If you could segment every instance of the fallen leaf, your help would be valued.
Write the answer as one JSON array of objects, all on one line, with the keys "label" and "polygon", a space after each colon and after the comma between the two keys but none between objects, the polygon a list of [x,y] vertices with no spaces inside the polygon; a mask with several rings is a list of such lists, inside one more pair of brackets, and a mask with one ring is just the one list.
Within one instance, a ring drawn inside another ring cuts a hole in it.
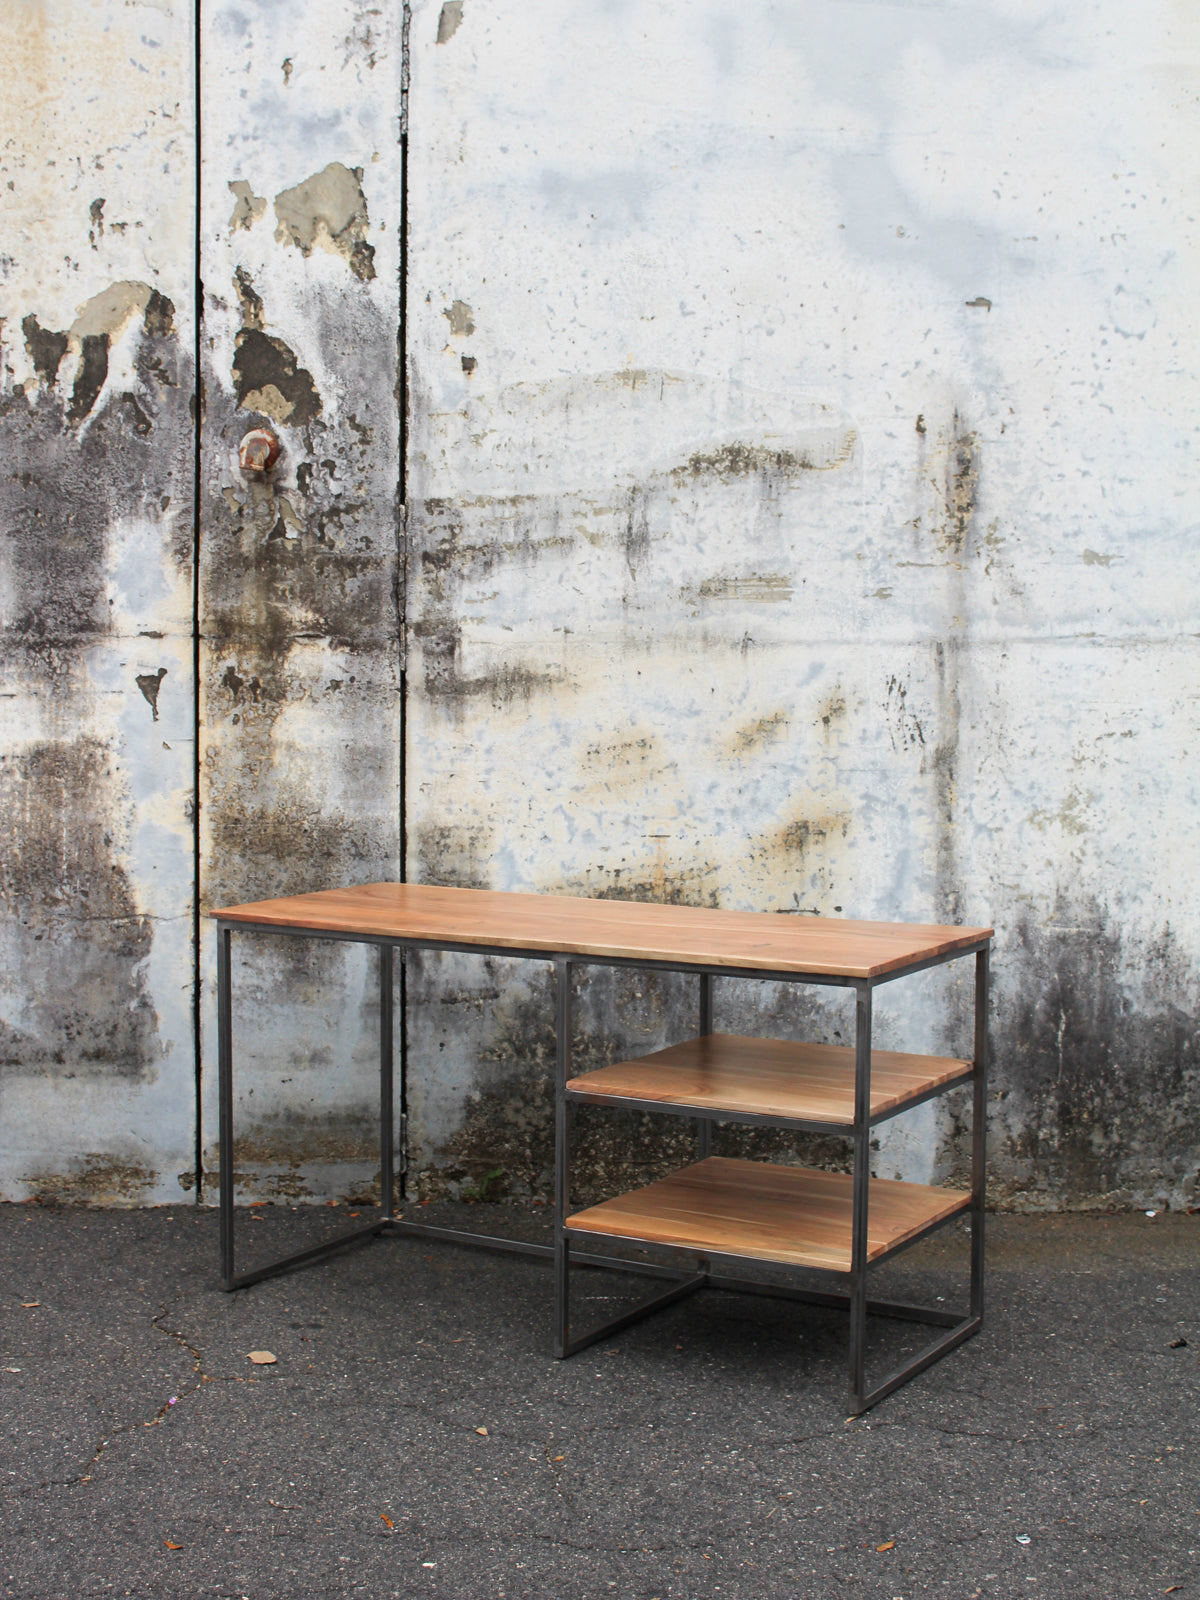
[{"label": "fallen leaf", "polygon": [[183,1548],[182,1544],[175,1543],[169,1540],[164,1540],[164,1543],[167,1548],[171,1550],[179,1550]]},{"label": "fallen leaf", "polygon": [[896,1541],[892,1540],[887,1542],[879,1544],[876,1547],[877,1552],[881,1553],[893,1549]]},{"label": "fallen leaf", "polygon": [[381,1514],[381,1519],[389,1529],[394,1528],[394,1522],[385,1514]]},{"label": "fallen leaf", "polygon": [[260,1365],[269,1365],[276,1364],[277,1358],[274,1354],[267,1350],[255,1350],[248,1353],[248,1358],[253,1364]]},{"label": "fallen leaf", "polygon": [[488,1429],[482,1426],[476,1428],[475,1431],[479,1436],[488,1437]]}]

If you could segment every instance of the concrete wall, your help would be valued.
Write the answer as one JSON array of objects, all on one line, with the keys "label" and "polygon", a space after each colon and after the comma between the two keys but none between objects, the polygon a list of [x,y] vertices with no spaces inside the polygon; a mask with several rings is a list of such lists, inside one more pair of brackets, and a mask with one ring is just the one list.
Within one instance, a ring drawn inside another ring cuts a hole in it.
[{"label": "concrete wall", "polygon": [[[304,889],[397,877],[400,833],[399,462],[398,370],[401,16],[397,7],[308,3],[250,7],[232,0],[203,9],[204,412],[200,573],[201,903],[207,909]],[[375,955],[360,949],[245,939],[234,948],[240,1191],[297,1197],[366,1189],[378,1172]],[[212,928],[204,939],[204,1149],[206,1167],[217,1170]],[[265,423],[276,429],[284,454],[268,482],[248,481],[238,469],[237,444],[248,428]]]},{"label": "concrete wall", "polygon": [[147,1202],[181,1199],[194,1185],[193,917],[194,697],[192,662],[194,112],[190,5],[18,0],[4,8],[5,69],[0,87],[0,464],[0,1194]]},{"label": "concrete wall", "polygon": [[[191,542],[194,115],[190,7],[22,0],[11,13],[21,64],[5,85],[3,327],[4,848],[0,1193],[170,1199],[214,1158],[211,928],[202,933],[201,1061],[192,1056],[193,907],[399,873],[402,830],[412,879],[836,915],[995,923],[993,1193],[1020,1206],[1182,1203],[1195,1196],[1198,1156],[1196,704],[1194,209],[1198,24],[1183,5],[893,4],[695,0],[686,6],[418,0],[411,6],[406,474],[398,414],[404,14],[355,1],[204,5],[201,44],[203,372],[198,590]],[[373,1184],[374,963],[359,952],[236,944],[241,1192],[314,1198]],[[537,964],[426,956],[409,963],[407,1029],[414,1192],[529,1193],[549,1181],[548,973]],[[596,970],[580,983],[584,1059],[646,1049],[693,1029],[694,986]],[[879,1026],[885,1044],[959,1052],[969,1045],[969,985],[950,972],[886,991]],[[846,1037],[846,1007],[826,992],[719,983],[718,1027]],[[683,1131],[590,1119],[583,1187],[608,1188],[678,1157]],[[929,1178],[962,1170],[961,1107],[945,1102],[888,1127],[879,1170]],[[237,440],[260,420],[278,429],[286,456],[270,487],[236,470]],[[725,1147],[839,1160],[843,1152],[728,1132]]]},{"label": "concrete wall", "polygon": [[[641,5],[417,5],[413,23],[408,822],[411,874],[419,879],[819,914],[995,923],[993,1166],[997,1196],[1027,1206],[1193,1199],[1200,1156],[1197,1066],[1196,564],[1186,555],[1195,521],[1194,116],[1199,24],[1185,6],[844,3]],[[419,962],[412,1029],[413,1109],[427,1180],[546,1182],[546,989],[540,976],[444,958]],[[605,1050],[656,1043],[692,1026],[685,988],[596,975],[589,982]],[[884,1036],[920,1048],[968,1048],[967,987],[929,983],[887,995]],[[885,1134],[880,1169],[918,1178],[954,1172],[966,1155],[956,1106],[920,1112]],[[845,1032],[836,1007],[720,984],[718,1027]],[[627,1165],[648,1169],[640,1131]]]}]

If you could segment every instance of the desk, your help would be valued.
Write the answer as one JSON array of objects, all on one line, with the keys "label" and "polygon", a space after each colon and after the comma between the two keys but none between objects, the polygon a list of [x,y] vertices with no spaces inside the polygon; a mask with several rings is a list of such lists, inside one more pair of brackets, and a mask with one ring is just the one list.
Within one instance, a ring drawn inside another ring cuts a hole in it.
[{"label": "desk", "polygon": [[[243,1287],[373,1235],[393,1232],[553,1257],[555,1265],[555,1349],[564,1357],[705,1286],[781,1295],[849,1310],[850,1407],[858,1415],[978,1329],[982,1322],[987,988],[991,929],[863,922],[401,884],[373,884],[225,908],[211,914],[217,922],[221,1274],[225,1290]],[[231,941],[234,930],[370,943],[379,947],[381,1218],[305,1252],[239,1274],[235,1271]],[[395,949],[449,950],[553,961],[556,971],[555,1245],[551,1246],[490,1237],[398,1219],[393,1209],[393,961]],[[698,977],[697,1036],[649,1056],[574,1077],[571,1068],[572,969],[586,963],[684,972]],[[695,1119],[698,1161],[660,1182],[572,1214],[569,1206],[572,1110],[580,1103],[639,1109]],[[872,1050],[872,994],[879,985],[967,955],[975,959],[974,1053],[971,1061]],[[854,1047],[733,1038],[713,1030],[713,981],[723,976],[851,987],[857,996]],[[880,1122],[965,1083],[973,1092],[972,1184],[969,1192],[870,1178],[870,1132]],[[960,1215],[971,1224],[970,1308],[963,1314],[868,1298],[868,1270]],[[709,1137],[714,1119],[842,1134],[854,1142],[852,1175],[712,1156]],[[569,1294],[571,1261],[673,1279],[672,1286],[629,1314],[579,1335],[570,1328]],[[944,1329],[932,1344],[871,1389],[864,1378],[867,1312],[924,1322]],[[748,1262],[832,1275],[848,1285],[840,1292],[764,1285],[738,1276]],[[659,1248],[690,1270],[591,1252],[581,1246],[596,1241]]]}]

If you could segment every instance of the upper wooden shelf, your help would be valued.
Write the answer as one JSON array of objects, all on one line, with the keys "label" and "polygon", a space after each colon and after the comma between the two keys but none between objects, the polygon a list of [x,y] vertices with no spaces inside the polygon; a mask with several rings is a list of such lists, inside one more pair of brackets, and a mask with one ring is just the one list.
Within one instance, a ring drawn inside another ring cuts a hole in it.
[{"label": "upper wooden shelf", "polygon": [[750,912],[737,912],[645,903],[389,883],[323,891],[220,909],[209,914],[224,921],[364,937],[609,958],[758,972],[869,980],[971,949],[991,937],[993,929],[865,922]]},{"label": "upper wooden shelf", "polygon": [[[749,1115],[843,1126],[853,1125],[855,1104],[855,1053],[853,1048],[764,1038],[746,1038],[718,1033],[685,1041],[636,1060],[619,1062],[571,1079],[566,1089],[605,1100],[647,1102]],[[872,1118],[971,1075],[971,1061],[872,1049],[870,1113]]]},{"label": "upper wooden shelf", "polygon": [[[575,1235],[593,1234],[633,1241],[843,1272],[850,1271],[854,1180],[847,1174],[711,1156],[661,1181],[567,1217],[566,1228]],[[970,1193],[894,1180],[870,1179],[866,1259],[873,1261],[970,1205]]]}]

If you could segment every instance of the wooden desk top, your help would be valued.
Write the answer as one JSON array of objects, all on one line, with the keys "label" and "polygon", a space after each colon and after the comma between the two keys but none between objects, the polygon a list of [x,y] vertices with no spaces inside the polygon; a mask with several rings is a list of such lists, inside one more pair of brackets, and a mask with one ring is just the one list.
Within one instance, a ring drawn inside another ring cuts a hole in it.
[{"label": "wooden desk top", "polygon": [[827,918],[714,910],[658,904],[388,883],[381,883],[281,898],[216,910],[209,915],[223,921],[376,938],[412,939],[419,942],[650,961],[754,971],[864,979],[875,978],[979,944],[992,936],[993,929],[862,922]]}]

